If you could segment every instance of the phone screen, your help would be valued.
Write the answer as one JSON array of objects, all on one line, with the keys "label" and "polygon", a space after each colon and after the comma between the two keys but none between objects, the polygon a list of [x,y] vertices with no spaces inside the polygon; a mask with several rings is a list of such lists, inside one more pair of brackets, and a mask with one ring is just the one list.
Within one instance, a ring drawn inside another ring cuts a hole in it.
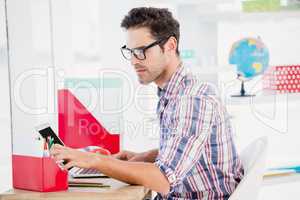
[{"label": "phone screen", "polygon": [[54,139],[54,144],[57,144],[64,145],[64,144],[61,140],[54,132],[50,126],[45,128],[44,128],[40,130],[38,130],[41,136],[46,139],[50,136],[51,137]]},{"label": "phone screen", "polygon": [[[43,138],[46,139],[49,137],[53,138],[53,143],[55,144],[59,144],[64,146],[64,144],[61,139],[57,136],[50,126],[45,126],[47,127],[43,126],[46,128],[37,128],[38,131]],[[63,162],[64,165],[68,162],[64,161]],[[71,169],[73,168],[69,168],[69,170]]]}]

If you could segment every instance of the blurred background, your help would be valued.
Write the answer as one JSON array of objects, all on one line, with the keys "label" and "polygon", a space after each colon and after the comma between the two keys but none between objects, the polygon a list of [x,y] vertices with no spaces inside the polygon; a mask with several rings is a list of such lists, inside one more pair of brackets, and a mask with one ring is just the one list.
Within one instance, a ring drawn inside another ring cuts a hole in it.
[{"label": "blurred background", "polygon": [[[263,90],[263,73],[244,83],[247,91],[257,96],[250,98],[231,98],[232,94],[239,93],[240,81],[236,79],[236,67],[229,63],[230,50],[235,42],[243,38],[260,38],[270,53],[269,66],[300,65],[300,0],[138,0],[109,1],[101,0],[0,0],[0,89],[1,93],[0,104],[0,192],[12,188],[11,166],[12,132],[19,141],[27,141],[26,131],[38,123],[48,121],[57,129],[56,90],[62,88],[71,88],[85,105],[90,105],[90,111],[112,132],[121,134],[121,149],[136,151],[143,151],[158,147],[158,126],[155,113],[157,97],[155,85],[143,86],[139,85],[134,71],[128,62],[121,57],[120,48],[126,42],[124,31],[120,27],[121,20],[131,8],[143,6],[164,7],[169,8],[181,24],[180,48],[182,61],[203,80],[215,84],[231,116],[236,139],[239,150],[256,138],[266,134],[270,139],[270,147],[268,161],[269,167],[287,163],[300,164],[300,138],[298,129],[300,105],[299,92],[287,92],[276,95],[266,95]],[[102,75],[105,74],[104,98],[88,96],[93,92],[89,87],[76,84],[78,80],[84,80],[88,83]],[[22,77],[26,71],[41,77],[33,80],[26,76]],[[29,116],[27,108],[37,108]],[[33,91],[33,95],[26,95],[26,91]],[[14,121],[22,126],[14,126]],[[20,103],[17,98],[23,99]]]}]

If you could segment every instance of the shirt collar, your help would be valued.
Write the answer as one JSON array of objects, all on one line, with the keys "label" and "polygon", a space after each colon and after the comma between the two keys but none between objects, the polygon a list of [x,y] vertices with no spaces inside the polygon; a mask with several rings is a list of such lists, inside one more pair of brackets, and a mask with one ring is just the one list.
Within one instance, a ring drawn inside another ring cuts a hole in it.
[{"label": "shirt collar", "polygon": [[178,87],[183,79],[186,75],[187,74],[187,70],[181,63],[174,74],[172,75],[170,79],[164,87],[164,88],[160,89],[162,88],[158,87],[157,95],[160,97],[164,96],[167,100],[168,99],[178,90]]}]

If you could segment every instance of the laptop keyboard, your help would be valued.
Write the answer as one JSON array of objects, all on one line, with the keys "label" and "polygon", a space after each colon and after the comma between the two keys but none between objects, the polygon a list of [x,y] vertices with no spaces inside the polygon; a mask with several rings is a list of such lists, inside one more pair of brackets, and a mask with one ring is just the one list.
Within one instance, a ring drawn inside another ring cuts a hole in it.
[{"label": "laptop keyboard", "polygon": [[71,176],[74,178],[83,178],[100,177],[104,177],[106,176],[97,170],[95,169],[86,169],[75,167],[74,167],[69,171]]}]

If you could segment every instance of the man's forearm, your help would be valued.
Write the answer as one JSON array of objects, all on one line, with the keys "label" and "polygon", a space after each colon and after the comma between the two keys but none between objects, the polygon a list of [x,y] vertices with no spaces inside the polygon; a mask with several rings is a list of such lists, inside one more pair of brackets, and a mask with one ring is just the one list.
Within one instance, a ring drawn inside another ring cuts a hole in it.
[{"label": "man's forearm", "polygon": [[109,156],[98,156],[95,163],[94,167],[103,173],[111,177],[122,181],[131,184],[143,185],[144,186],[160,193],[167,194],[169,191],[169,182],[159,169],[158,167],[151,163],[137,162],[131,162],[119,160]]}]

